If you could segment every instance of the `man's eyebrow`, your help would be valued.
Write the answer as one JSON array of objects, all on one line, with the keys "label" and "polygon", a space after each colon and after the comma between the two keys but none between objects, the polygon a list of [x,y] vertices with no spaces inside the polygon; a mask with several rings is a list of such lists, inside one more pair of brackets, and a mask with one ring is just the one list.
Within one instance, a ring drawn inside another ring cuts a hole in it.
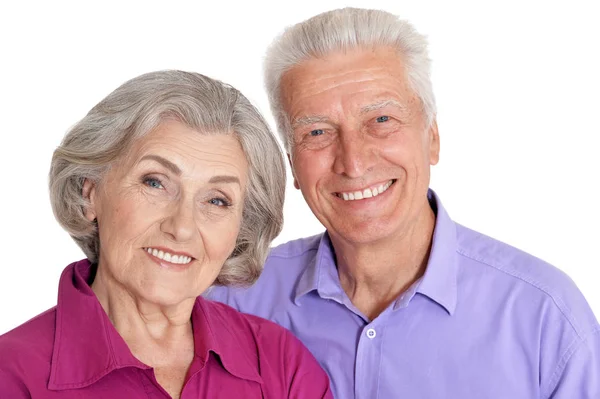
[{"label": "man's eyebrow", "polygon": [[140,162],[146,160],[152,160],[159,163],[172,172],[177,175],[181,175],[181,169],[176,165],[172,162],[158,155],[149,154],[141,158]]},{"label": "man's eyebrow", "polygon": [[330,121],[328,120],[330,119],[325,116],[317,115],[313,116],[304,116],[296,118],[293,120],[291,125],[292,129],[316,123],[325,122]]},{"label": "man's eyebrow", "polygon": [[361,108],[361,114],[363,114],[381,109],[390,105],[400,109],[402,111],[406,110],[406,107],[399,103],[398,101],[394,100],[384,100],[382,101],[367,105]]},{"label": "man's eyebrow", "polygon": [[239,185],[241,185],[239,178],[235,176],[229,175],[218,175],[210,178],[209,183],[236,183]]}]

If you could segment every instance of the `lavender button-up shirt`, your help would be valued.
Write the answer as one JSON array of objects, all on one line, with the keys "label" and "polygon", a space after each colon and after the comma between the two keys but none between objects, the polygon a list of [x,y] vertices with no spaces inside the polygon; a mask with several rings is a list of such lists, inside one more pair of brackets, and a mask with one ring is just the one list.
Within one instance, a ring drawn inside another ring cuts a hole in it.
[{"label": "lavender button-up shirt", "polygon": [[258,282],[251,289],[214,288],[208,295],[213,299],[225,302],[242,311],[268,318],[290,329],[309,348],[329,374],[335,397],[343,399],[411,398],[460,399],[503,398],[600,399],[600,327],[593,313],[575,284],[562,272],[537,258],[453,222],[434,193],[429,191],[430,203],[437,215],[432,247],[425,275],[372,321],[353,306],[340,284],[334,255],[327,233],[290,242],[273,249]]}]

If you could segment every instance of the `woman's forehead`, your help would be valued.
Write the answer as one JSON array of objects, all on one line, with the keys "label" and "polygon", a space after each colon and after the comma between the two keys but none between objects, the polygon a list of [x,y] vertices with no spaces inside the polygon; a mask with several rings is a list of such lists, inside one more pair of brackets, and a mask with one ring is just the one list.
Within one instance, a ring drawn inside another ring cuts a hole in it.
[{"label": "woman's forehead", "polygon": [[201,174],[206,175],[219,174],[227,172],[239,175],[240,180],[246,177],[248,165],[242,147],[234,134],[222,132],[208,133],[200,132],[180,122],[168,120],[162,123],[146,135],[136,140],[124,158],[124,164],[131,166],[152,162],[160,164],[173,173],[178,175]]}]

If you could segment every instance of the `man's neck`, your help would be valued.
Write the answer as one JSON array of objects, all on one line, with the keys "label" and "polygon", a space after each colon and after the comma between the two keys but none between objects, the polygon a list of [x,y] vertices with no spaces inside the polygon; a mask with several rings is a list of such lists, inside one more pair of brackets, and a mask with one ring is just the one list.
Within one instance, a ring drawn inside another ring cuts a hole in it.
[{"label": "man's neck", "polygon": [[348,242],[331,234],[331,239],[336,255],[339,276],[342,287],[354,305],[359,310],[372,321],[424,274],[427,265],[435,223],[435,215],[429,206],[425,210],[411,230],[406,230],[378,242],[365,244],[359,244]]}]

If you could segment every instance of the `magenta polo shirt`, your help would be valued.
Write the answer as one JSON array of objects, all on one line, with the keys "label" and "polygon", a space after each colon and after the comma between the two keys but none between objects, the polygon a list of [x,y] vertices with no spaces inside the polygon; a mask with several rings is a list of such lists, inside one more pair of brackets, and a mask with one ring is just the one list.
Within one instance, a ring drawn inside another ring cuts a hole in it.
[{"label": "magenta polo shirt", "polygon": [[[152,369],[135,358],[108,318],[89,285],[91,267],[87,259],[67,266],[60,280],[57,306],[0,337],[0,398],[20,399],[25,398],[101,398],[154,399],[170,397],[157,382]],[[181,399],[202,398],[332,398],[327,376],[304,346],[286,330],[264,319],[240,313],[225,305],[198,298],[192,311],[192,323],[194,331],[195,356],[188,372],[181,395]]]}]

